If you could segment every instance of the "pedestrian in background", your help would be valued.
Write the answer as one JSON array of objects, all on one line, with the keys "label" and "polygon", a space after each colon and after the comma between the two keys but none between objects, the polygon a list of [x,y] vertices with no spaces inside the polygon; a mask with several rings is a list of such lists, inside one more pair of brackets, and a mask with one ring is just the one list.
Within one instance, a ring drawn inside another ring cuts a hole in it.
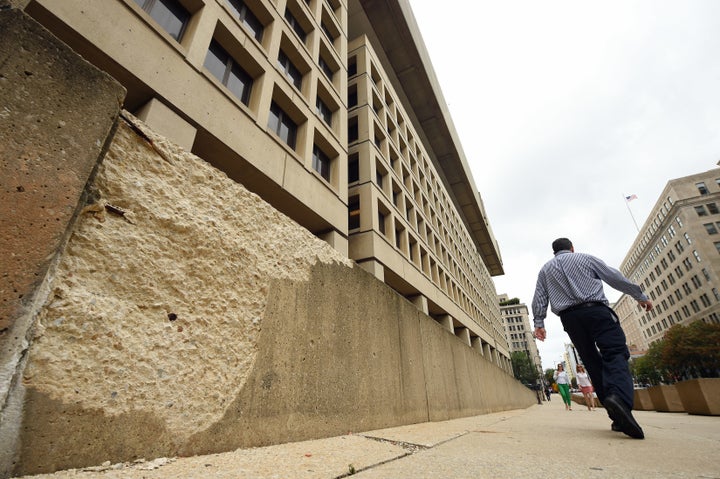
[{"label": "pedestrian in background", "polygon": [[635,299],[644,311],[651,311],[652,304],[639,286],[628,280],[617,269],[609,267],[600,259],[588,254],[575,253],[572,242],[566,238],[559,238],[552,243],[554,258],[547,262],[539,272],[532,305],[536,338],[543,341],[547,335],[544,322],[549,304],[552,312],[559,316],[564,329],[569,336],[587,369],[598,397],[612,421],[611,429],[638,439],[644,439],[644,433],[632,414],[634,395],[633,382],[628,363],[629,355],[625,336],[617,316],[611,308],[603,290],[603,282]]},{"label": "pedestrian in background", "polygon": [[590,411],[594,410],[595,406],[593,393],[594,391],[591,381],[583,365],[578,365],[576,371],[577,384],[581,391],[584,397],[586,405]]},{"label": "pedestrian in background", "polygon": [[558,386],[558,391],[560,394],[565,405],[566,410],[572,410],[571,405],[570,380],[567,374],[564,369],[564,365],[561,363],[558,364],[553,376]]}]

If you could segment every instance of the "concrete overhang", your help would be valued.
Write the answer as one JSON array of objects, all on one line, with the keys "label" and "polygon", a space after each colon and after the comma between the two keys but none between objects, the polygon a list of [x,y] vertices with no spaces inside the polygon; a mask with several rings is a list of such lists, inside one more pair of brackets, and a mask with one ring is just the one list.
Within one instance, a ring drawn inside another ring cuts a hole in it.
[{"label": "concrete overhang", "polygon": [[446,187],[474,241],[491,275],[496,276],[504,274],[501,255],[488,220],[481,197],[477,189],[443,95],[408,0],[350,0],[350,14],[355,1],[363,11],[374,32],[354,32],[351,25],[351,38],[362,33],[377,40],[398,81],[395,89],[402,89],[433,153],[433,158],[446,183]]}]

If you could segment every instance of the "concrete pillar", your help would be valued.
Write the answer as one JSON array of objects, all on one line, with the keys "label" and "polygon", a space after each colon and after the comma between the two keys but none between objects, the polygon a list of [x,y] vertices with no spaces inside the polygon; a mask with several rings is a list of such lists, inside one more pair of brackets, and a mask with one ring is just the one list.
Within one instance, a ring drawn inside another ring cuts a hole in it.
[{"label": "concrete pillar", "polygon": [[487,360],[493,363],[493,359],[490,344],[485,342],[482,345],[484,351],[484,355]]},{"label": "concrete pillar", "polygon": [[427,297],[423,295],[419,295],[406,298],[413,303],[416,307],[426,314],[429,314],[429,309]]},{"label": "concrete pillar", "polygon": [[437,320],[442,326],[450,332],[454,334],[453,318],[449,315],[441,315]]},{"label": "concrete pillar", "polygon": [[327,232],[317,235],[318,238],[324,241],[346,257],[348,257],[348,239],[338,232],[334,230],[331,231]]},{"label": "concrete pillar", "polygon": [[477,336],[471,338],[471,347],[477,351],[482,355],[484,355],[484,353],[482,345],[482,341],[479,336],[478,338]]},{"label": "concrete pillar", "polygon": [[469,346],[471,346],[470,330],[469,329],[465,327],[460,327],[462,328],[457,328],[455,331],[455,335],[460,338],[463,342]]},{"label": "concrete pillar", "polygon": [[140,108],[134,115],[144,122],[155,131],[159,133],[183,148],[187,151],[191,151],[197,131],[195,127],[190,124],[159,100],[155,98],[153,98]]},{"label": "concrete pillar", "polygon": [[374,275],[380,281],[384,282],[384,266],[379,262],[375,260],[370,260],[368,261],[364,261],[358,264],[360,267],[365,270]]}]

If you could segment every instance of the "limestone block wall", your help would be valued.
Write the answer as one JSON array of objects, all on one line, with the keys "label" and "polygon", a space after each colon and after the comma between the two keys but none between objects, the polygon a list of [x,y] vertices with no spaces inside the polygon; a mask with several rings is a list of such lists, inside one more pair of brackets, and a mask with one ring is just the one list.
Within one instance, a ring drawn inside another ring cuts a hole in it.
[{"label": "limestone block wall", "polygon": [[15,474],[37,473],[110,461],[216,452],[430,420],[437,420],[533,405],[531,392],[445,330],[403,298],[215,168],[147,130],[140,122],[125,114],[91,189],[91,199],[78,221],[60,263],[47,301],[40,314],[23,379],[26,395]]}]

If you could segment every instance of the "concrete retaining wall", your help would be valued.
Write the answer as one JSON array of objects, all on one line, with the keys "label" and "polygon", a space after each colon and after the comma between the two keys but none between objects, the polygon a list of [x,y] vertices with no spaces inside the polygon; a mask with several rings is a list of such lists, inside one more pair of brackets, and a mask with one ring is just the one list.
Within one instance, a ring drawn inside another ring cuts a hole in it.
[{"label": "concrete retaining wall", "polygon": [[[204,453],[333,435],[423,421],[438,420],[534,405],[535,395],[393,291],[219,171],[150,131],[126,114],[83,199],[81,181],[75,186],[79,219],[65,222],[72,233],[64,250],[60,241],[49,249],[60,261],[28,316],[37,319],[23,351],[28,361],[15,363],[25,394],[15,424],[17,451],[2,473],[27,474],[140,458]],[[89,133],[79,126],[69,137],[85,140]],[[64,173],[59,155],[46,160]],[[93,138],[97,156],[104,138]]]}]

